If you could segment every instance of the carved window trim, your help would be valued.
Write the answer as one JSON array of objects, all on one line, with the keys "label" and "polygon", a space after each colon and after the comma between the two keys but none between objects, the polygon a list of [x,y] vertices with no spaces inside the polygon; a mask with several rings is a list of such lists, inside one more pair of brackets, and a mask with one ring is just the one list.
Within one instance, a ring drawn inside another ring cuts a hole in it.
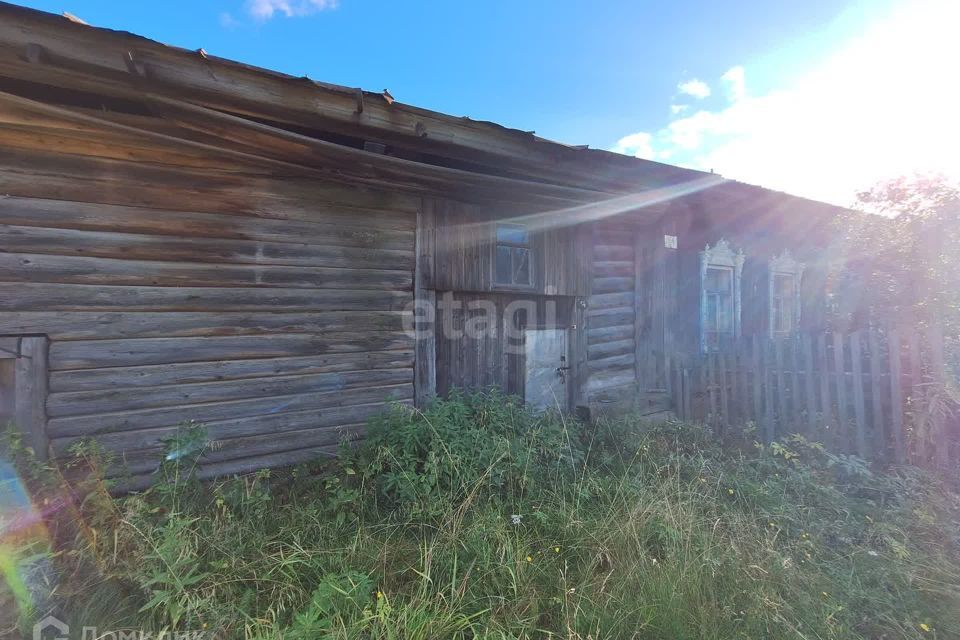
[{"label": "carved window trim", "polygon": [[[806,265],[793,257],[789,249],[785,249],[780,255],[771,258],[768,265],[768,332],[770,338],[785,337],[795,334],[799,329],[801,317],[801,298],[802,278]],[[791,330],[787,332],[777,332],[775,286],[777,276],[791,276],[794,281],[794,292],[791,311]]]},{"label": "carved window trim", "polygon": [[706,287],[707,275],[709,268],[716,268],[725,269],[731,271],[732,289],[732,338],[738,338],[741,334],[741,284],[745,255],[742,250],[734,251],[726,240],[722,238],[711,247],[708,243],[700,254],[700,297],[699,332],[701,352],[706,353],[710,350],[708,346],[707,335],[707,319],[708,293]]}]

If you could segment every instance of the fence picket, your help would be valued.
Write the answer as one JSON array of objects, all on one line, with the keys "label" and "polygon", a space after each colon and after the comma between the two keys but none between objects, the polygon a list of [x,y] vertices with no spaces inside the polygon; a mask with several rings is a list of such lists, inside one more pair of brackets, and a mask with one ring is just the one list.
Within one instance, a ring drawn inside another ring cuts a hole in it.
[{"label": "fence picket", "polygon": [[902,345],[899,331],[895,327],[888,331],[888,359],[890,379],[891,405],[891,426],[894,454],[894,459],[897,464],[904,464],[906,460],[904,445],[903,420],[903,393],[901,365]]},{"label": "fence picket", "polygon": [[861,339],[862,334],[859,330],[849,335],[849,342],[851,357],[853,398],[855,419],[855,442],[857,455],[866,459],[869,454],[868,450],[866,428],[865,402],[863,386],[863,369]]},{"label": "fence picket", "polygon": [[815,432],[816,428],[816,395],[813,362],[813,351],[812,338],[808,333],[801,336],[801,350],[803,355],[804,365],[805,409],[806,409],[807,437],[811,438]]},{"label": "fence picket", "polygon": [[845,452],[849,450],[849,419],[846,378],[846,372],[843,335],[834,332],[833,341],[834,368],[838,416],[838,427],[836,435],[838,445],[842,446]]},{"label": "fence picket", "polygon": [[830,367],[827,355],[827,335],[821,332],[817,339],[817,348],[818,370],[820,380],[821,402],[821,410],[823,425],[823,439],[828,446],[835,446],[836,436],[838,428],[834,415],[829,372]]},{"label": "fence picket", "polygon": [[881,392],[883,388],[882,380],[881,355],[880,342],[877,328],[871,328],[868,334],[868,344],[870,368],[870,391],[872,411],[872,438],[874,454],[887,459],[890,439],[886,426],[883,409],[883,398]]}]

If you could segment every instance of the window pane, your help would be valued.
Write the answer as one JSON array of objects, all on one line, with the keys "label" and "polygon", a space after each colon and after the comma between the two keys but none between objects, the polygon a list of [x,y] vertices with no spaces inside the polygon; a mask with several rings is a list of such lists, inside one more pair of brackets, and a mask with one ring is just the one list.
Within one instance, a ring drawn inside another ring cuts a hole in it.
[{"label": "window pane", "polygon": [[531,283],[530,277],[529,260],[529,249],[513,248],[513,284],[528,285]]},{"label": "window pane", "polygon": [[707,269],[704,286],[706,290],[716,292],[728,294],[732,294],[732,271],[728,269],[710,267]]},{"label": "window pane", "polygon": [[497,283],[509,284],[513,281],[511,280],[512,272],[512,248],[504,246],[496,246],[495,274],[495,279]]},{"label": "window pane", "polygon": [[497,224],[497,242],[517,244],[528,244],[527,228],[524,225],[510,224]]}]

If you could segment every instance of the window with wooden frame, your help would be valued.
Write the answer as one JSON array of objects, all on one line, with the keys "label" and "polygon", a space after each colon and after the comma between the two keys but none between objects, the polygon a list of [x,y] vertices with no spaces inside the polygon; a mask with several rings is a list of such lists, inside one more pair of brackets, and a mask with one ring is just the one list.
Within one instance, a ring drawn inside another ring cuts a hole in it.
[{"label": "window with wooden frame", "polygon": [[780,255],[771,259],[768,270],[769,324],[769,334],[771,338],[782,338],[790,336],[798,330],[801,312],[801,280],[805,265],[795,260],[791,255],[788,249]]},{"label": "window with wooden frame", "polygon": [[714,247],[707,246],[701,253],[700,320],[700,335],[701,351],[706,352],[715,351],[740,335],[741,282],[744,259],[744,252],[734,252],[725,240],[720,240]]},{"label": "window with wooden frame", "polygon": [[511,223],[497,223],[496,228],[496,238],[494,262],[494,284],[515,287],[529,287],[533,285],[531,262],[531,253],[530,236],[526,225]]}]

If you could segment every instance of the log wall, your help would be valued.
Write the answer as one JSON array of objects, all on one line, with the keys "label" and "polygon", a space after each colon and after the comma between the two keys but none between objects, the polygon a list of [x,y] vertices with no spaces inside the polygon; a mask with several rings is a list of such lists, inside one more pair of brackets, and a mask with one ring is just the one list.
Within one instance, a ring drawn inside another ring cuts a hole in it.
[{"label": "log wall", "polygon": [[48,450],[61,456],[79,439],[91,437],[116,454],[137,485],[158,467],[164,440],[186,421],[204,423],[213,444],[200,474],[213,475],[295,462],[334,450],[340,439],[358,437],[366,420],[390,401],[413,402],[413,339],[403,331],[407,305],[412,301],[415,227],[419,198],[230,169],[176,169],[162,163],[21,151],[0,157],[0,226],[0,335],[44,335],[49,337],[49,393],[46,401]]}]

